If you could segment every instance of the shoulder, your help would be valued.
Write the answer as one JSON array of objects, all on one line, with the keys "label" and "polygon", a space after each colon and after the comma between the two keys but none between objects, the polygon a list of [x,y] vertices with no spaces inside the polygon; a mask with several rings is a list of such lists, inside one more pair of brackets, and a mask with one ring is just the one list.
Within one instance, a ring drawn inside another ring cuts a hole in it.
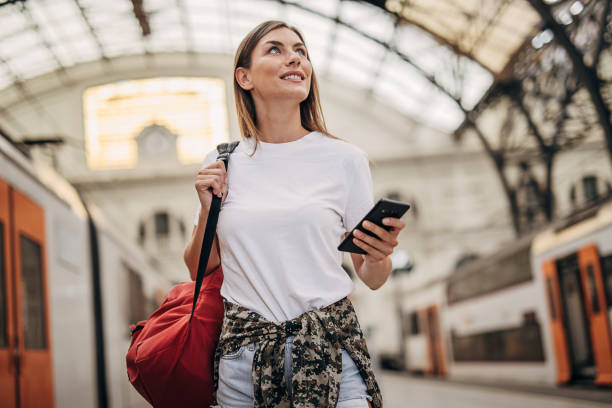
[{"label": "shoulder", "polygon": [[368,156],[366,152],[356,145],[348,141],[331,137],[321,133],[317,132],[319,136],[319,143],[325,144],[326,149],[334,153],[335,157],[343,161],[350,162],[368,161]]},{"label": "shoulder", "polygon": [[217,152],[216,148],[207,153],[202,164],[201,168],[203,168],[215,162],[217,156]]}]

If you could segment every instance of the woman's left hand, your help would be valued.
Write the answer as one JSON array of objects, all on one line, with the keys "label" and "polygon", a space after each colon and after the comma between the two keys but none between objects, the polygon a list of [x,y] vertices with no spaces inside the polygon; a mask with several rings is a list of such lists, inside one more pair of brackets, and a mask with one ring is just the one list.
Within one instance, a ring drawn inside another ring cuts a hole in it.
[{"label": "woman's left hand", "polygon": [[397,237],[406,224],[405,222],[398,218],[387,217],[383,219],[383,224],[392,227],[389,231],[366,220],[362,225],[364,228],[374,233],[377,237],[373,237],[358,230],[354,232],[355,237],[353,240],[355,244],[366,252],[366,255],[362,255],[366,263],[380,262],[390,255],[398,244]]}]

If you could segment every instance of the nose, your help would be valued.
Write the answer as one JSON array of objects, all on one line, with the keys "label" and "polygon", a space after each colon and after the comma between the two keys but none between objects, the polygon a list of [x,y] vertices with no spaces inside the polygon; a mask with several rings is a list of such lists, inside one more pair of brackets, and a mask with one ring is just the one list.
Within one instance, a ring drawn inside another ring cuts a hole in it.
[{"label": "nose", "polygon": [[287,63],[287,65],[300,65],[300,55],[296,52],[292,52],[289,57],[289,59]]}]

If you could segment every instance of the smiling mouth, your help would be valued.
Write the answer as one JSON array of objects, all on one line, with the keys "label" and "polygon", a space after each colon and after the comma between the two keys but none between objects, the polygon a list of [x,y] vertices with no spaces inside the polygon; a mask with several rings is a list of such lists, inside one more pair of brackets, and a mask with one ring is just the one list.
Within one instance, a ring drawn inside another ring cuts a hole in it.
[{"label": "smiling mouth", "polygon": [[289,74],[291,75],[286,75],[280,78],[283,80],[288,80],[286,79],[293,80],[297,80],[301,81],[305,79],[300,76],[301,75],[295,74]]}]

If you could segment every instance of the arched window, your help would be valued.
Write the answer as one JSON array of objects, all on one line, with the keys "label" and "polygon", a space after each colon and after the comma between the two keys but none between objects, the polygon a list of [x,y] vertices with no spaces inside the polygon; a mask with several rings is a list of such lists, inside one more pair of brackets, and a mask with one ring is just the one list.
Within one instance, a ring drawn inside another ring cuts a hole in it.
[{"label": "arched window", "polygon": [[98,86],[87,89],[83,95],[86,155],[88,167],[92,169],[131,168],[135,166],[142,152],[137,137],[151,130],[151,140],[142,141],[144,150],[163,148],[168,141],[167,136],[174,135],[175,153],[180,163],[186,164],[200,162],[203,156],[218,144],[229,140],[224,80],[215,78],[164,77],[123,81]]},{"label": "arched window", "polygon": [[138,226],[137,237],[139,244],[148,252],[157,255],[168,255],[173,253],[182,251],[186,242],[186,229],[185,224],[182,218],[165,209],[159,209],[140,221]]},{"label": "arched window", "polygon": [[570,188],[569,197],[572,207],[579,207],[599,200],[607,196],[612,196],[612,189],[609,182],[604,180],[604,178],[600,177],[596,174],[587,174],[582,176],[573,183]]}]

